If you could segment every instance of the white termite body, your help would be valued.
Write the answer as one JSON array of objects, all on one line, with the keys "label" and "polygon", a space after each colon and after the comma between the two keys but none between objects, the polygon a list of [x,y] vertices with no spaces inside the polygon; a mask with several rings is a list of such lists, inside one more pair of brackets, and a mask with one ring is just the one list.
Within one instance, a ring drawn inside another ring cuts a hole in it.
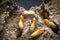
[{"label": "white termite body", "polygon": [[36,20],[37,21],[35,17],[32,19],[32,23],[30,27],[30,32],[33,32],[35,28],[36,24]]},{"label": "white termite body", "polygon": [[20,15],[19,26],[20,29],[22,30],[24,27],[23,21],[24,19],[23,15]]},{"label": "white termite body", "polygon": [[37,30],[30,35],[30,38],[32,38],[36,37],[40,35],[43,35],[41,34],[45,32],[46,31],[42,28],[41,28]]}]

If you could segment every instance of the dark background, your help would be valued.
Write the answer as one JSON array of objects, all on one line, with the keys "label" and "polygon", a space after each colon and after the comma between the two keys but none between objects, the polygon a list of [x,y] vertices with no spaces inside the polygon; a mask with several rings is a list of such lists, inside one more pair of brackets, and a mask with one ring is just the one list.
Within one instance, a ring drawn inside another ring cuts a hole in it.
[{"label": "dark background", "polygon": [[[15,0],[15,1],[18,5],[23,7],[28,10],[30,8],[32,7],[30,6],[39,6],[42,2],[42,0]],[[45,3],[49,2],[51,0],[44,0]]]}]

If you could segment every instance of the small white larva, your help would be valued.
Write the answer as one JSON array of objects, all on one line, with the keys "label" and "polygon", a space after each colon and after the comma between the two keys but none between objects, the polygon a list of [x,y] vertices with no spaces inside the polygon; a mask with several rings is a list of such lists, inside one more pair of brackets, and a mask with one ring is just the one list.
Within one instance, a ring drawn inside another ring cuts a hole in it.
[{"label": "small white larva", "polygon": [[24,18],[23,15],[20,15],[19,26],[20,29],[22,30],[24,27],[23,22]]},{"label": "small white larva", "polygon": [[36,13],[32,10],[30,10],[26,11],[26,9],[23,13],[23,14],[28,15],[34,15]]},{"label": "small white larva", "polygon": [[43,20],[46,25],[54,29],[56,28],[56,25],[51,21],[47,19],[45,19]]},{"label": "small white larva", "polygon": [[42,28],[41,28],[37,30],[30,35],[30,38],[33,38],[41,35],[46,31]]},{"label": "small white larva", "polygon": [[33,32],[35,28],[36,22],[37,21],[35,17],[32,19],[32,23],[30,27],[30,32]]}]

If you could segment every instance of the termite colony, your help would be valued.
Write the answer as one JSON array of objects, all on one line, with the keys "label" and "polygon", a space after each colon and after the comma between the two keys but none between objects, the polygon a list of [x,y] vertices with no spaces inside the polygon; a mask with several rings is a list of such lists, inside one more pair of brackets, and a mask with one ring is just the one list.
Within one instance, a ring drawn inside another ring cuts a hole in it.
[{"label": "termite colony", "polygon": [[[43,8],[43,12],[40,14],[42,17],[44,24],[51,28],[53,32],[58,33],[58,26],[54,21],[50,20],[49,14],[50,15],[48,11],[44,9],[44,6]],[[35,31],[36,25],[35,27],[37,20],[35,16],[34,16],[31,21],[31,24],[29,28],[29,32],[33,34],[30,34],[30,38],[33,38],[43,34],[46,30],[47,31],[46,29],[42,28],[40,28]],[[24,28],[25,27],[23,23],[24,23],[24,19],[25,19],[24,15],[31,15],[29,16],[34,15],[35,15],[35,11],[31,10],[27,11],[25,11],[21,14],[19,18],[20,18],[19,23],[19,29],[22,31]],[[27,25],[27,24],[26,23],[26,25]]]}]

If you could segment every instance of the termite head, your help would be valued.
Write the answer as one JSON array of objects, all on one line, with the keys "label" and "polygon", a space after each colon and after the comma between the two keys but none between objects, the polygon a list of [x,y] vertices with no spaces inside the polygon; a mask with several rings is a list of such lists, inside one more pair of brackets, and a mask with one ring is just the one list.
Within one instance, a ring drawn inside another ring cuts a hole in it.
[{"label": "termite head", "polygon": [[32,23],[36,23],[37,21],[35,17],[32,19]]},{"label": "termite head", "polygon": [[24,20],[24,16],[22,15],[20,15],[20,20]]},{"label": "termite head", "polygon": [[51,20],[46,19],[43,20],[44,23],[48,23],[49,25],[50,21]]},{"label": "termite head", "polygon": [[50,20],[46,19],[43,20],[43,21],[46,25],[50,27],[51,26],[53,26],[53,24]]},{"label": "termite head", "polygon": [[42,28],[38,30],[40,31],[38,32],[45,32],[46,30]]}]

